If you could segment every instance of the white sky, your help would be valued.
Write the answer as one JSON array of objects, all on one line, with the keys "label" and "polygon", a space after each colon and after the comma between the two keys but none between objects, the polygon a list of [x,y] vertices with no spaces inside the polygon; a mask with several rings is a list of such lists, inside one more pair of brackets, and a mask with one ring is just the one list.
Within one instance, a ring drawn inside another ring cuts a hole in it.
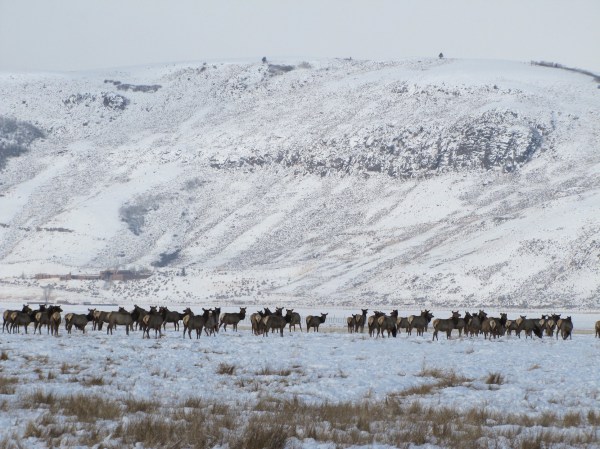
[{"label": "white sky", "polygon": [[448,57],[523,60],[545,60],[600,72],[600,0],[244,0],[52,0],[0,0],[0,70],[80,70],[183,61],[199,61],[221,59],[257,59],[267,55],[268,59],[346,57],[375,60],[435,56],[441,51]]}]

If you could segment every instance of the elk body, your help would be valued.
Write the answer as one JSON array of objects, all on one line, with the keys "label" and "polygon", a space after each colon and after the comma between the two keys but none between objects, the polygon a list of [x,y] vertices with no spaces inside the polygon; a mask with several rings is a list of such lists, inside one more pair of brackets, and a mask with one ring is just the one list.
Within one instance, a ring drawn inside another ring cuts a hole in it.
[{"label": "elk body", "polygon": [[[563,340],[566,340],[567,338],[572,339],[573,325],[572,321],[571,316],[569,316],[565,319],[561,320],[560,333]],[[558,337],[558,332],[557,335]]]},{"label": "elk body", "polygon": [[431,320],[435,316],[428,310],[426,309],[420,312],[422,313],[418,316],[412,315],[408,317],[408,327],[407,331],[408,335],[412,335],[412,329],[417,328],[417,336],[421,335],[422,336],[427,328]]},{"label": "elk body", "polygon": [[378,318],[378,330],[377,337],[384,336],[384,331],[387,332],[388,339],[391,336],[396,337],[397,333],[397,326],[398,310],[396,309],[391,312],[389,316],[385,315]]},{"label": "elk body", "polygon": [[239,313],[224,313],[220,318],[220,322],[219,327],[223,326],[223,330],[226,331],[227,325],[231,325],[234,331],[237,331],[237,327],[239,322],[245,319],[246,315],[246,308],[240,308]]},{"label": "elk body", "polygon": [[367,321],[367,317],[368,309],[361,309],[361,314],[357,314],[353,315],[354,319],[354,331],[356,332],[360,331],[362,333],[364,332],[364,328],[365,324]]},{"label": "elk body", "polygon": [[302,332],[301,319],[301,317],[299,313],[293,311],[293,309],[286,309],[286,317],[289,316],[289,329],[290,333],[293,325],[294,331],[296,331],[296,326],[297,324],[300,328],[301,333]]},{"label": "elk body", "polygon": [[321,313],[321,316],[314,316],[310,315],[306,317],[306,322],[307,334],[312,326],[315,330],[315,332],[319,332],[319,326],[324,323],[328,314],[329,313]]},{"label": "elk body", "polygon": [[74,326],[85,334],[85,327],[87,326],[88,322],[93,320],[93,316],[95,309],[88,309],[88,314],[65,314],[65,324],[68,334],[71,334],[73,325]]},{"label": "elk body", "polygon": [[143,338],[148,337],[146,338],[150,338],[149,333],[150,329],[155,330],[155,338],[162,337],[162,330],[163,319],[162,315],[158,312],[156,307],[152,306],[149,312],[143,319]]},{"label": "elk body", "polygon": [[432,340],[438,339],[438,331],[445,331],[448,339],[450,339],[452,330],[456,328],[460,314],[457,310],[456,312],[452,311],[452,316],[448,319],[437,319],[433,321],[433,325],[434,331]]},{"label": "elk body", "polygon": [[126,335],[129,335],[129,329],[133,330],[133,325],[134,321],[132,315],[123,308],[121,308],[116,312],[111,312],[108,318],[107,335],[110,331],[111,336],[114,328],[118,325],[125,325],[126,329]]},{"label": "elk body", "polygon": [[25,333],[28,334],[27,330],[30,323],[35,320],[34,316],[36,312],[27,306],[21,311],[15,311],[11,312],[10,319],[10,332],[20,332],[20,326],[23,326],[25,329]]}]

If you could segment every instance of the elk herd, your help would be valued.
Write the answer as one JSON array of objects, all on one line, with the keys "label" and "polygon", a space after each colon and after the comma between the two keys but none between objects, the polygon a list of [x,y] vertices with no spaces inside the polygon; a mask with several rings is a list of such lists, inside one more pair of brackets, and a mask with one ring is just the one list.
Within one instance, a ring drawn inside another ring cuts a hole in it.
[{"label": "elk herd", "polygon": [[[120,306],[117,311],[102,311],[88,308],[88,314],[65,313],[64,318],[65,328],[70,335],[73,327],[85,333],[87,324],[92,322],[92,329],[101,331],[105,323],[107,333],[112,335],[117,326],[125,326],[126,336],[133,330],[142,330],[142,338],[150,338],[150,331],[153,330],[155,338],[162,337],[168,323],[172,323],[175,330],[180,331],[180,323],[183,323],[183,338],[187,335],[191,340],[192,330],[198,340],[204,332],[207,336],[217,334],[221,328],[226,332],[228,324],[234,331],[238,331],[238,323],[246,318],[246,307],[241,307],[238,313],[221,313],[221,308],[208,309],[202,308],[202,314],[196,314],[188,307],[182,313],[170,310],[164,306],[160,307],[152,306],[148,311],[135,304],[133,310],[129,311]],[[4,310],[3,332],[20,332],[21,326],[27,334],[29,325],[33,323],[34,333],[41,332],[42,326],[46,325],[48,334],[57,335],[62,319],[62,308],[58,306],[48,306],[41,304],[37,310],[33,310],[27,305],[23,305],[22,310]],[[282,337],[286,326],[295,331],[297,325],[302,332],[302,321],[300,315],[292,309],[286,309],[285,315],[282,308],[276,308],[273,313],[268,307],[250,316],[253,334],[267,336],[277,330]],[[317,333],[321,324],[325,322],[327,313],[317,316],[306,316],[306,330],[308,333],[312,327]]]},{"label": "elk herd", "polygon": [[[431,326],[433,330],[432,339],[437,341],[439,332],[445,333],[447,338],[451,338],[452,332],[471,337],[483,335],[486,340],[514,333],[520,338],[522,333],[527,337],[559,336],[565,339],[572,338],[573,324],[570,316],[564,318],[556,314],[532,318],[521,316],[509,320],[506,313],[501,313],[499,317],[492,317],[482,310],[475,313],[464,312],[464,317],[456,310],[447,318],[435,318],[430,310],[423,310],[419,315],[400,317],[397,309],[388,314],[378,311],[367,317],[369,309],[361,309],[361,313],[355,314],[347,318],[348,333],[363,333],[366,324],[370,337],[396,337],[404,328],[406,335],[412,335],[413,329],[419,337]],[[202,313],[196,314],[188,307],[182,312],[171,311],[165,306],[159,307],[153,306],[148,310],[135,305],[132,312],[120,307],[115,311],[101,311],[89,308],[86,314],[65,313],[64,317],[65,329],[70,335],[73,327],[85,333],[87,324],[92,322],[92,329],[101,331],[105,323],[107,334],[111,334],[119,326],[124,326],[127,335],[134,330],[141,330],[143,338],[150,338],[150,330],[154,331],[155,338],[162,337],[167,324],[171,323],[176,331],[180,331],[180,323],[183,323],[183,335],[191,339],[193,330],[198,340],[204,332],[208,336],[217,334],[221,328],[225,331],[229,325],[233,331],[238,331],[238,324],[246,318],[246,307],[241,307],[237,313],[222,313],[219,307],[208,309],[202,308]],[[46,326],[48,334],[58,335],[60,325],[63,319],[61,306],[41,304],[36,311],[24,304],[21,310],[5,310],[3,314],[3,332],[19,332],[22,326],[26,334],[32,323],[34,335]],[[296,330],[297,325],[302,332],[302,320],[300,314],[291,309],[277,308],[273,312],[268,308],[252,313],[249,318],[253,335],[267,336],[276,331],[283,338],[285,327]],[[309,315],[304,319],[306,332],[319,332],[320,325],[325,323],[328,313]],[[595,325],[595,336],[600,338],[600,320]]]},{"label": "elk herd", "polygon": [[[463,335],[473,337],[483,334],[484,339],[490,339],[514,333],[520,338],[523,331],[526,338],[535,336],[542,338],[544,334],[551,337],[556,334],[556,338],[562,337],[564,340],[572,338],[573,324],[571,316],[564,318],[557,314],[543,315],[539,318],[528,318],[522,315],[513,320],[509,320],[506,313],[501,313],[499,317],[492,317],[482,310],[477,313],[466,312],[462,318],[460,311],[452,311],[450,317],[433,319],[434,315],[428,310],[421,311],[420,315],[411,315],[407,317],[398,317],[398,310],[394,310],[388,315],[383,312],[377,311],[367,318],[368,309],[361,309],[362,313],[353,315],[347,318],[348,332],[362,332],[366,321],[370,336],[381,337],[386,335],[396,337],[404,328],[407,335],[411,335],[414,328],[418,336],[427,331],[430,324],[433,330],[432,340],[437,340],[439,331],[445,333],[447,338],[451,338],[452,332],[456,330],[459,337]],[[600,337],[600,321],[596,321],[595,326],[596,337]]]}]

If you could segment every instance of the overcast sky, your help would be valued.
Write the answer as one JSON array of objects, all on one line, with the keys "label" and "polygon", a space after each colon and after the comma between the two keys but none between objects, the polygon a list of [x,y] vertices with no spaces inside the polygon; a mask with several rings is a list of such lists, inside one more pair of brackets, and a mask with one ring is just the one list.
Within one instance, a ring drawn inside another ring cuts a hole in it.
[{"label": "overcast sky", "polygon": [[0,0],[0,70],[81,70],[184,61],[200,61],[220,59],[256,59],[266,55],[269,59],[347,57],[378,60],[417,57],[435,57],[441,50],[447,57],[522,60],[545,60],[600,72],[600,0],[274,0],[218,0],[212,1],[190,0]]}]

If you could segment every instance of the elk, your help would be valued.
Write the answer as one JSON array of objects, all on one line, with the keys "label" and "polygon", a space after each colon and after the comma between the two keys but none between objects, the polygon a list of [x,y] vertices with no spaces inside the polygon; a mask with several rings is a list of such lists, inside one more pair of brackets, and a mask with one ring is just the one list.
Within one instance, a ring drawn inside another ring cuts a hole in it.
[{"label": "elk", "polygon": [[300,325],[300,330],[302,333],[301,321],[301,317],[299,313],[295,312],[293,312],[293,309],[286,309],[286,318],[289,314],[290,318],[289,323],[289,330],[291,333],[291,329],[293,325],[294,327],[294,331],[296,331],[296,325]]},{"label": "elk", "polygon": [[131,313],[133,319],[135,323],[137,329],[141,328],[143,324],[143,317],[148,314],[148,311],[134,304],[134,309]]},{"label": "elk", "polygon": [[552,314],[546,321],[545,326],[546,336],[548,336],[553,337],[555,329],[556,329],[558,321],[560,320],[560,314]]},{"label": "elk", "polygon": [[388,331],[387,332],[388,339],[391,335],[395,338],[397,334],[397,326],[398,310],[396,309],[391,312],[389,316],[388,315],[384,315],[378,318],[378,329],[377,338],[379,335],[384,336],[384,331]]},{"label": "elk", "polygon": [[68,334],[71,334],[73,325],[74,326],[85,334],[85,328],[88,322],[93,320],[93,315],[96,309],[88,309],[88,314],[78,314],[70,313],[65,315],[65,324]]},{"label": "elk", "polygon": [[166,330],[166,323],[174,323],[174,328],[177,332],[179,329],[179,322],[183,317],[184,315],[179,313],[175,311],[170,311],[166,306],[160,306],[159,311],[163,318],[163,330]]},{"label": "elk", "polygon": [[306,321],[307,333],[309,332],[311,327],[315,327],[315,332],[319,332],[319,326],[324,323],[328,314],[329,313],[321,313],[321,317],[310,315],[306,317]]},{"label": "elk", "polygon": [[157,310],[156,306],[152,306],[149,312],[143,319],[143,337],[144,339],[146,334],[149,339],[149,329],[155,329],[155,338],[158,338],[158,334],[162,338],[162,330],[163,318],[161,314]]},{"label": "elk", "polygon": [[355,330],[355,324],[356,326],[355,320],[355,316],[353,315],[349,316],[351,317],[347,317],[347,325],[348,331],[349,333],[353,333]]},{"label": "elk", "polygon": [[263,312],[258,311],[252,314],[250,319],[252,327],[252,330],[255,335],[259,335],[263,332],[262,326],[262,322],[263,318],[272,314],[273,312],[268,308],[264,308]]},{"label": "elk", "polygon": [[[208,309],[209,310],[202,308],[205,315],[208,311],[208,317],[204,324],[204,331],[207,336],[211,335],[216,336],[216,330],[219,324],[217,320],[218,313],[214,312],[218,309]],[[220,315],[220,309],[219,310]]]},{"label": "elk", "polygon": [[263,337],[268,336],[269,330],[273,332],[278,329],[282,338],[285,326],[291,321],[292,316],[288,314],[284,316],[280,314],[275,313],[275,314],[268,316],[264,318],[264,329]]},{"label": "elk", "polygon": [[[11,317],[14,312],[20,312],[17,310],[5,310],[3,313],[3,334],[6,330],[10,332],[10,327],[12,323],[12,319]],[[22,313],[27,313],[31,311],[30,307],[26,304],[24,304],[21,310]]]},{"label": "elk", "polygon": [[533,338],[532,333],[534,333],[537,337],[542,338],[543,332],[539,319],[527,319],[526,316],[521,316],[516,320],[518,327],[516,333],[520,338],[520,332],[525,331],[526,338],[528,337]]},{"label": "elk", "polygon": [[93,330],[97,330],[96,329],[101,331],[104,323],[108,323],[109,321],[109,315],[113,312],[95,310],[93,320]]},{"label": "elk", "polygon": [[360,330],[361,333],[363,333],[365,324],[367,321],[367,317],[368,309],[361,309],[362,314],[357,314],[353,315],[354,319],[354,324],[355,326],[354,331],[357,332]]},{"label": "elk", "polygon": [[59,306],[53,306],[48,309],[50,322],[49,323],[51,335],[58,336],[59,328],[62,319],[61,316],[62,308]]},{"label": "elk", "polygon": [[567,338],[572,339],[573,324],[572,321],[571,316],[569,316],[565,319],[561,320],[560,333],[563,340],[566,340]]},{"label": "elk", "polygon": [[445,331],[447,336],[447,340],[451,338],[451,333],[458,323],[458,319],[460,318],[460,313],[457,311],[452,311],[452,316],[448,319],[434,319],[433,324],[434,331],[432,340],[438,339],[438,331]]},{"label": "elk", "polygon": [[188,308],[183,312],[187,314],[184,317],[184,329],[183,336],[185,339],[185,335],[186,329],[191,340],[191,332],[193,329],[196,333],[196,339],[200,339],[203,329],[211,314],[210,310],[203,309],[203,315],[194,315],[192,311]]},{"label": "elk", "polygon": [[478,336],[482,329],[482,322],[487,318],[487,314],[483,310],[479,310],[478,314],[473,313],[470,319],[467,323],[467,326],[465,332],[466,333],[468,332],[470,336]]},{"label": "elk", "polygon": [[232,325],[233,330],[237,332],[237,327],[239,322],[245,319],[246,313],[246,308],[240,307],[239,313],[224,313],[220,318],[220,322],[219,327],[223,326],[223,330],[226,331],[226,327],[228,324]]},{"label": "elk", "polygon": [[408,336],[408,330],[410,325],[408,319],[408,317],[398,317],[397,320],[397,331],[399,335],[401,329],[406,329],[406,332]]},{"label": "elk", "polygon": [[373,337],[375,334],[376,329],[378,332],[378,320],[380,317],[385,315],[385,313],[383,312],[378,311],[374,311],[372,315],[368,318],[367,325],[368,323],[369,337]]},{"label": "elk", "polygon": [[131,313],[128,312],[123,308],[121,306],[117,312],[111,312],[108,319],[107,334],[108,335],[109,331],[112,336],[113,332],[113,328],[117,325],[125,325],[126,329],[126,335],[129,335],[129,329],[133,330],[133,323],[134,321]]},{"label": "elk", "polygon": [[431,320],[435,316],[428,310],[426,309],[421,312],[420,316],[412,315],[408,317],[408,327],[407,331],[408,335],[412,335],[412,329],[415,328],[417,329],[417,336],[421,335],[422,336],[427,328]]},{"label": "elk", "polygon": [[595,326],[595,335],[596,337],[600,338],[600,321],[596,321]]},{"label": "elk", "polygon": [[10,332],[14,332],[16,327],[16,331],[19,332],[20,326],[24,326],[26,335],[27,333],[28,325],[34,320],[34,316],[36,312],[31,309],[27,306],[27,311],[12,311],[10,318],[10,324],[11,322]]}]

